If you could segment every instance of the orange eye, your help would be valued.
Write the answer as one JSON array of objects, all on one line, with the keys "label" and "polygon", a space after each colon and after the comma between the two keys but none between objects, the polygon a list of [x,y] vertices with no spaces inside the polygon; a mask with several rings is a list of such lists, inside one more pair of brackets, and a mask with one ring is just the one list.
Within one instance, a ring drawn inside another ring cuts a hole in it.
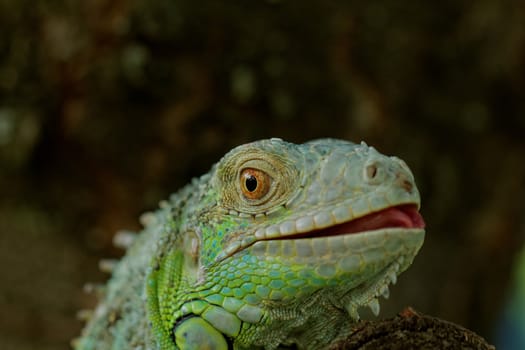
[{"label": "orange eye", "polygon": [[260,170],[252,168],[247,168],[242,171],[240,178],[242,193],[248,199],[256,200],[261,198],[269,192],[270,186],[270,178],[268,174]]}]

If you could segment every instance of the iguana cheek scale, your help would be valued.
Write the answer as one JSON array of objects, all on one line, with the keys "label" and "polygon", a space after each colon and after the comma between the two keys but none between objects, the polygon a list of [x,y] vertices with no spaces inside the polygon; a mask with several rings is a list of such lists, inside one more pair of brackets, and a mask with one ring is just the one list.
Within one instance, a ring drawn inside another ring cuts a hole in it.
[{"label": "iguana cheek scale", "polygon": [[275,349],[280,346],[295,346],[300,349],[320,349],[349,333],[351,324],[359,319],[358,308],[368,306],[375,315],[379,313],[378,296],[388,297],[388,285],[396,282],[398,274],[408,268],[423,243],[424,223],[418,212],[420,199],[412,174],[404,162],[397,158],[384,156],[370,146],[331,139],[323,139],[297,145],[274,138],[239,146],[228,153],[205,175],[197,179],[162,203],[159,211],[146,215],[144,231],[134,239],[126,255],[116,267],[106,289],[106,294],[76,344],[77,349]]}]

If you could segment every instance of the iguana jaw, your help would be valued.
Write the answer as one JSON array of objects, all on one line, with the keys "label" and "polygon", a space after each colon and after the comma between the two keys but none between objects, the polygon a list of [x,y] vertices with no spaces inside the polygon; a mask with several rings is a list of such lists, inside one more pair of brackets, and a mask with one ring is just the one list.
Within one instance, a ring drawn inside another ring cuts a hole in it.
[{"label": "iguana jaw", "polygon": [[[252,255],[264,261],[279,261],[281,265],[296,269],[304,275],[312,276],[318,285],[304,285],[290,297],[297,300],[308,297],[308,291],[327,289],[323,293],[338,296],[329,300],[338,308],[345,308],[352,319],[360,319],[358,309],[365,306],[369,307],[373,314],[377,316],[380,309],[378,296],[389,297],[389,284],[395,284],[399,274],[408,268],[423,243],[425,223],[418,211],[419,202],[409,202],[380,209],[354,219],[324,228],[259,240],[244,248]],[[290,302],[285,294],[282,298]]]}]

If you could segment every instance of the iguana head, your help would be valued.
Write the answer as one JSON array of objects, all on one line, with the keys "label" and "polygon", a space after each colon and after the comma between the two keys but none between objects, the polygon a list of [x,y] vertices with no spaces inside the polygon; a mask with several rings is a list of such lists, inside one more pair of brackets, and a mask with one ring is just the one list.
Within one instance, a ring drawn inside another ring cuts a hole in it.
[{"label": "iguana head", "polygon": [[[410,264],[422,245],[424,237],[424,222],[419,214],[420,198],[411,172],[402,160],[380,154],[373,147],[332,139],[322,139],[299,145],[288,143],[276,138],[239,146],[228,153],[213,167],[211,172],[192,185],[186,202],[176,218],[178,239],[160,265],[169,263],[173,272],[160,272],[153,278],[164,295],[153,312],[162,315],[160,324],[179,347],[194,343],[199,336],[187,331],[201,327],[203,338],[216,331],[215,337],[243,346],[266,346],[271,349],[279,344],[322,345],[334,338],[345,326],[359,318],[358,307],[369,306],[376,315],[379,311],[378,296],[388,296],[388,287]],[[174,273],[175,278],[161,277]]]}]

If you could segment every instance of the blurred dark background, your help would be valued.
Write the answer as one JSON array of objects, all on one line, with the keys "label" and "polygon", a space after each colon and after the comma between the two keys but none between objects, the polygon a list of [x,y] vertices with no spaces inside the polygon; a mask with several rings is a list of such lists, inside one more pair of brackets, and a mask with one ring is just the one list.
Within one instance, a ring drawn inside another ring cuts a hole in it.
[{"label": "blurred dark background", "polygon": [[139,230],[138,216],[197,175],[201,175],[231,147],[256,139],[276,137],[300,143],[320,136],[368,142],[384,153],[401,157],[412,167],[422,194],[422,211],[428,226],[426,243],[412,268],[402,275],[388,302],[382,302],[384,316],[391,316],[408,304],[423,312],[462,324],[494,342],[504,308],[513,291],[513,272],[525,239],[525,3],[521,1],[411,1],[204,1],[173,0],[61,1],[0,0],[0,263],[0,343],[2,349],[68,349],[70,339],[79,334],[82,323],[75,319],[76,310],[93,306],[94,298],[81,292],[85,281],[104,281],[106,276],[96,269],[99,258],[118,257],[123,252],[111,246],[112,235],[119,229]]}]

